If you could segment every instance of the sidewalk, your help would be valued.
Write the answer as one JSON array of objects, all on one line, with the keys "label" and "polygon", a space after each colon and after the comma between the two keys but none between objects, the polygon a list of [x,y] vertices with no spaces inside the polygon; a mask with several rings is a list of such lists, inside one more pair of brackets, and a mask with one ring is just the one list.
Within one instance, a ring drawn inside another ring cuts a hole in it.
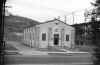
[{"label": "sidewalk", "polygon": [[12,45],[13,46],[17,49],[18,49],[20,54],[25,55],[47,55],[49,53],[38,51],[36,49],[28,47],[24,45],[19,42],[8,41],[7,43]]},{"label": "sidewalk", "polygon": [[25,55],[46,55],[54,53],[52,54],[56,53],[54,54],[58,53],[56,54],[67,54],[80,53],[78,54],[83,53],[89,53],[87,52],[83,52],[75,51],[71,51],[63,49],[59,49],[63,51],[64,52],[56,51],[57,52],[53,51],[52,52],[50,51],[41,51],[34,48],[31,48],[22,44],[18,42],[17,42],[10,41],[6,43],[12,44],[16,49],[18,49],[20,54]]}]

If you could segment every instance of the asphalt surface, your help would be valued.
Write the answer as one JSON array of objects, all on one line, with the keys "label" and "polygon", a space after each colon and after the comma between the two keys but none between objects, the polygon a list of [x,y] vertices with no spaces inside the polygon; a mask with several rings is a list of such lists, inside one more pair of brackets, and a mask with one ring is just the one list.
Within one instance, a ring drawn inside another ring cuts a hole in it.
[{"label": "asphalt surface", "polygon": [[[21,55],[17,53],[13,52],[15,53],[9,53],[7,52],[5,56],[5,60],[4,61],[6,62],[3,62],[7,65],[91,65],[92,61],[91,56],[90,54],[55,54],[57,53],[46,55],[40,55],[42,56],[38,55],[31,55],[33,56],[27,55]],[[29,50],[27,51],[31,50],[33,51],[33,49],[31,49],[20,44],[15,42],[8,42],[10,43],[15,47],[18,49],[23,51],[24,50]],[[25,52],[27,53],[29,52]]]},{"label": "asphalt surface", "polygon": [[83,54],[69,55],[58,55],[52,54],[54,55],[35,55],[31,56],[27,55],[5,55],[5,63],[9,65],[13,64],[14,65],[91,65],[92,61],[91,56],[88,54]]}]

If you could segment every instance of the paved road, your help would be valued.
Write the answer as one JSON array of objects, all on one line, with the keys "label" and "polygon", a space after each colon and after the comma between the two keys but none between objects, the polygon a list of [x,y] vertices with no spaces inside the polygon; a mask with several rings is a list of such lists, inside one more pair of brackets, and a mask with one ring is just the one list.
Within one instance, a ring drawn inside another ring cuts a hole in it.
[{"label": "paved road", "polygon": [[[26,55],[28,56],[24,55],[5,55],[5,63],[9,65],[12,65],[10,64],[15,65],[91,65],[87,63],[91,63],[92,62],[91,59],[90,54],[75,54],[71,56],[68,56],[60,54],[56,55],[58,54],[53,54],[51,55],[41,55],[43,56],[36,55],[30,56]],[[29,48],[24,46],[17,43],[13,44],[14,42],[11,43],[12,42],[8,42],[10,43],[14,45],[14,47],[15,47],[21,51],[24,51],[24,49],[27,54],[29,52],[26,52],[31,50],[32,51],[35,49],[31,49]],[[81,64],[76,64],[79,63]]]},{"label": "paved road", "polygon": [[54,63],[52,64],[6,64],[9,65],[93,65],[89,63],[55,63],[57,64]]},{"label": "paved road", "polygon": [[[88,63],[92,63],[92,62],[91,58],[87,55],[82,55],[84,56],[80,55],[82,56],[77,55],[79,56],[74,55],[76,56],[66,56],[52,55],[53,56],[46,55],[38,56],[40,55],[29,56],[23,55],[25,56],[19,55],[6,55],[5,58],[5,63],[7,63],[9,65],[13,64],[14,65],[19,65],[17,64],[22,65],[22,64],[25,65],[74,65],[72,64],[77,65],[92,65]],[[81,63],[82,64],[77,64],[77,63]]]}]

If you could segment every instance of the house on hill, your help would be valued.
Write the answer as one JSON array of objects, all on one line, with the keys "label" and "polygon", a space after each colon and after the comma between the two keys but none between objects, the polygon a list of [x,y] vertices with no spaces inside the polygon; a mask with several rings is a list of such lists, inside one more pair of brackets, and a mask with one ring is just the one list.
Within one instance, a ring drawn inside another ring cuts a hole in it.
[{"label": "house on hill", "polygon": [[51,20],[43,23],[40,23],[34,26],[28,27],[25,29],[24,30],[24,43],[30,46],[30,47],[41,48],[47,48],[51,46],[53,47],[57,46],[58,47],[64,47],[73,48],[75,43],[74,40],[75,42],[75,28],[57,19],[53,19],[55,20]]}]

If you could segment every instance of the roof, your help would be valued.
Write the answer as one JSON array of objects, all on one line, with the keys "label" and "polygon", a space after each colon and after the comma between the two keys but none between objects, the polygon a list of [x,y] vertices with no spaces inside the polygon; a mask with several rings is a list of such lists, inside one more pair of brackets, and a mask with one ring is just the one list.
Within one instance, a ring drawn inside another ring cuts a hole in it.
[{"label": "roof", "polygon": [[74,27],[60,20],[55,18],[55,19],[47,21],[42,23],[36,24],[37,25],[43,24],[56,21],[56,20],[61,22],[68,26]]},{"label": "roof", "polygon": [[81,26],[94,24],[100,24],[100,22],[86,22],[84,23],[76,24],[70,25],[74,27],[77,26]]}]

